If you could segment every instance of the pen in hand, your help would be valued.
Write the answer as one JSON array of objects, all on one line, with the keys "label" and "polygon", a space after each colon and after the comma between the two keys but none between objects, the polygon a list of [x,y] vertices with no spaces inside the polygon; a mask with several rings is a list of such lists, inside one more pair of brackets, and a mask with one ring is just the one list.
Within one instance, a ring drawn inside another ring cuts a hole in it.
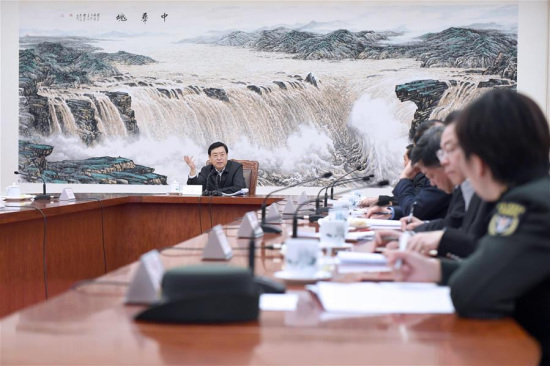
[{"label": "pen in hand", "polygon": [[[407,248],[408,241],[411,236],[410,232],[406,231],[402,233],[399,239],[399,251],[405,251]],[[397,271],[398,270],[402,267],[402,261],[403,260],[399,259],[395,261],[394,267]]]},{"label": "pen in hand", "polygon": [[413,202],[410,213],[409,214],[407,220],[407,224],[409,224],[413,221],[412,220],[414,213],[415,206],[417,205],[417,201]]}]

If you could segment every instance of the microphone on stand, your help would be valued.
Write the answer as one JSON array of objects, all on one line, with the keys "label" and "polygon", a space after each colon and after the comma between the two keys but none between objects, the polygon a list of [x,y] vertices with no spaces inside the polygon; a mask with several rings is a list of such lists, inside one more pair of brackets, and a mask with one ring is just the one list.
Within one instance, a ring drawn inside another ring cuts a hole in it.
[{"label": "microphone on stand", "polygon": [[[351,182],[362,180],[366,181],[375,176],[372,174],[367,176],[355,178],[351,178],[343,180],[339,179],[322,188],[321,189],[318,194],[315,203],[316,209],[316,213],[319,213],[328,211],[328,196],[327,194],[328,188],[333,188],[337,186]],[[325,190],[324,207],[320,207],[320,198],[319,200],[320,195],[323,190]]]},{"label": "microphone on stand", "polygon": [[262,293],[286,293],[286,286],[282,283],[263,276],[256,276],[255,273],[255,237],[253,233],[250,239],[249,244],[249,249],[248,254],[249,258],[249,268],[254,279],[254,281],[257,285]]},{"label": "microphone on stand", "polygon": [[321,178],[329,178],[333,175],[330,171],[320,176],[314,178],[299,182],[295,184],[278,189],[271,192],[265,197],[262,203],[261,210],[261,226],[264,232],[276,233],[280,233],[281,229],[266,224],[266,203],[268,198],[275,193],[304,184],[317,180]]},{"label": "microphone on stand", "polygon": [[[332,183],[331,187],[330,185],[331,191],[331,199],[334,199],[333,192],[334,194],[334,188],[336,185],[336,183],[345,183],[350,181],[350,179],[346,179],[348,180],[338,180]],[[324,203],[324,207],[327,207],[328,205],[328,187],[327,190],[325,192]],[[374,177],[374,174],[370,174],[369,177],[372,178]]]},{"label": "microphone on stand", "polygon": [[[340,180],[339,184],[334,186],[337,186],[352,182],[361,181],[367,182],[368,181],[372,178],[372,175],[368,175],[363,177],[353,178],[342,180]],[[328,212],[329,208],[325,206],[326,207],[318,207],[319,204],[320,206],[320,201],[319,196],[322,190],[324,189],[328,189],[330,186],[324,187],[319,191],[319,192],[315,201],[316,206],[315,213],[316,214],[320,214],[324,212]],[[320,215],[319,218],[321,217]]]},{"label": "microphone on stand", "polygon": [[[35,196],[34,200],[49,200],[52,198],[46,192],[46,183],[44,179],[40,174],[38,177],[39,178],[43,181],[43,193],[44,194]],[[35,178],[35,176],[31,176],[27,174],[19,172],[20,171],[14,171],[14,174],[19,175],[21,175],[28,178]]]},{"label": "microphone on stand", "polygon": [[[295,212],[293,216],[292,229],[292,238],[296,238],[297,236],[298,218],[298,213],[302,206],[315,201],[314,199],[304,202],[297,207]],[[367,185],[364,188],[383,187],[389,185],[389,181],[387,180],[383,180],[381,181]],[[339,193],[345,193],[356,190],[358,188],[350,188],[352,189],[345,190]],[[366,177],[362,177],[361,180],[366,180],[370,179],[370,175]],[[311,218],[310,221],[312,221]],[[317,218],[318,219],[321,217]]]},{"label": "microphone on stand", "polygon": [[215,170],[215,167],[208,175],[206,179],[206,184],[205,189],[202,194],[204,196],[210,196],[213,195],[209,192],[211,192],[209,189],[209,179],[212,174]]},{"label": "microphone on stand", "polygon": [[[330,198],[333,199],[334,199],[334,194],[333,196],[334,191],[333,188],[335,184],[339,182],[344,178],[349,175],[355,172],[363,169],[363,167],[362,165],[358,165],[355,169],[345,174],[339,178],[332,182],[331,186],[330,184],[331,191]],[[327,204],[328,187],[327,190],[325,193],[325,208]]]},{"label": "microphone on stand", "polygon": [[219,192],[219,186],[221,179],[220,173],[216,172],[215,183],[215,190],[213,194],[211,195],[216,196],[220,196],[221,194]]}]

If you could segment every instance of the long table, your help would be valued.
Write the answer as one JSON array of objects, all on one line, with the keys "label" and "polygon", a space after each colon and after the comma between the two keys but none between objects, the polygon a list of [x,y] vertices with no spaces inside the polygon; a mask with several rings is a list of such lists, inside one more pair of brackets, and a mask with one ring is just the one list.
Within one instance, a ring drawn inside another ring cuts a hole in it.
[{"label": "long table", "polygon": [[[214,225],[228,223],[247,212],[258,210],[263,200],[264,196],[230,197],[189,197],[162,195],[79,194],[76,201],[45,201],[23,202],[23,207],[8,207],[0,210],[0,317],[66,291],[76,281],[97,277],[135,261],[147,251],[173,245],[201,234]],[[272,203],[282,198],[269,198],[267,203]]]},{"label": "long table", "polygon": [[[130,282],[135,272],[138,263],[131,263],[98,278],[98,283],[86,285],[6,317],[0,323],[0,364],[97,365],[132,364],[136,365],[183,364],[280,365],[523,365],[537,364],[538,350],[534,341],[511,319],[489,320],[462,319],[452,315],[405,315],[395,314],[379,316],[337,317],[325,313],[316,298],[299,285],[290,285],[288,290],[299,295],[298,309],[287,312],[262,312],[258,321],[233,324],[201,325],[196,324],[168,325],[134,322],[133,317],[145,307],[124,305],[124,297],[127,287],[115,284]],[[166,268],[198,263],[207,238],[207,234],[201,234],[160,253]],[[267,244],[281,243],[285,239],[284,235],[267,234],[256,242],[263,248],[256,252],[256,272],[269,277],[282,268],[282,256],[279,251],[265,249]],[[236,238],[238,222],[233,222],[224,228],[235,254],[228,264],[236,266],[246,266],[248,240]],[[334,281],[350,281],[349,275],[335,275]],[[373,250],[367,246],[357,246],[357,250]],[[289,229],[288,224],[283,224],[283,233]]]}]

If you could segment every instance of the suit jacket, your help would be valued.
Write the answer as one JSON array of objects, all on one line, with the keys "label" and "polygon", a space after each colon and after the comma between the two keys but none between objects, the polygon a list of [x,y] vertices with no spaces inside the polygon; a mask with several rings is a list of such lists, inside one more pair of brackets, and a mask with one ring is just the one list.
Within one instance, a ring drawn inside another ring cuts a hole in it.
[{"label": "suit jacket", "polygon": [[414,229],[415,232],[422,232],[438,230],[445,228],[453,228],[457,229],[461,227],[463,223],[463,219],[465,215],[465,203],[461,187],[459,186],[453,190],[447,212],[446,216],[441,219],[430,220],[429,222],[421,225]]},{"label": "suit jacket", "polygon": [[477,250],[469,257],[461,262],[441,260],[442,283],[450,286],[452,300],[457,313],[462,317],[489,318],[512,316],[533,336],[539,341],[542,351],[542,358],[539,364],[550,365],[550,265],[550,176],[546,176],[513,188],[503,194],[497,203],[485,236],[479,241]]},{"label": "suit jacket", "polygon": [[414,202],[417,202],[414,212],[414,216],[422,220],[431,220],[445,217],[451,197],[451,195],[446,193],[431,185],[429,180],[423,174],[419,173],[413,180],[407,179],[401,179],[395,187],[393,193],[399,205],[394,207],[395,214],[393,219],[398,219],[409,214]]},{"label": "suit jacket", "polygon": [[246,186],[243,173],[243,165],[234,161],[228,160],[227,164],[221,176],[216,171],[213,165],[210,164],[203,167],[197,176],[193,178],[189,178],[187,182],[188,185],[202,185],[204,191],[214,191],[216,190],[221,193],[233,193],[247,187]]},{"label": "suit jacket", "polygon": [[494,208],[495,203],[486,202],[482,201],[477,194],[473,194],[468,209],[462,221],[462,225],[458,229],[454,228],[448,228],[444,233],[441,239],[438,249],[438,255],[445,257],[449,253],[462,258],[468,257],[476,249],[478,240],[486,234],[488,225]]}]

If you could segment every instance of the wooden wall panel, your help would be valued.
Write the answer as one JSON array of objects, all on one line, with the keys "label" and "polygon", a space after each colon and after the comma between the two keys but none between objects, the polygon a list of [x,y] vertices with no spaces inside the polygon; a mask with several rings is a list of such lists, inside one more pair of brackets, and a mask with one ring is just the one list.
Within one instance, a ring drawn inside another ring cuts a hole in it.
[{"label": "wooden wall panel", "polygon": [[105,227],[107,262],[108,272],[115,269],[138,260],[140,255],[153,249],[160,249],[167,246],[171,246],[200,234],[197,205],[191,204],[168,204],[130,203],[123,206],[117,206],[106,208]]},{"label": "wooden wall panel", "polygon": [[48,291],[50,297],[67,290],[77,281],[94,278],[106,273],[104,264],[102,230],[102,219],[101,208],[47,218],[47,236],[46,247],[48,283]]},{"label": "wooden wall panel", "polygon": [[44,223],[43,218],[7,224],[0,224],[0,317],[22,308],[36,303],[46,299],[44,282],[43,259],[43,243]]},{"label": "wooden wall panel", "polygon": [[[95,201],[97,195],[79,195],[77,202],[35,201],[31,205],[41,209],[47,217],[46,239],[46,253],[49,296],[54,296],[68,289],[77,281],[94,278],[113,270],[138,260],[140,255],[148,251],[174,245],[194,237],[209,229],[211,218],[213,224],[226,224],[249,211],[258,210],[264,198],[259,196],[233,198],[213,197],[210,211],[208,198],[168,196],[164,195],[129,196],[101,194],[101,203]],[[35,210],[21,210],[12,212],[0,211],[0,317],[26,306],[36,303],[45,298],[42,248],[44,229],[42,217]],[[268,203],[279,201],[280,197],[269,198]]]}]

